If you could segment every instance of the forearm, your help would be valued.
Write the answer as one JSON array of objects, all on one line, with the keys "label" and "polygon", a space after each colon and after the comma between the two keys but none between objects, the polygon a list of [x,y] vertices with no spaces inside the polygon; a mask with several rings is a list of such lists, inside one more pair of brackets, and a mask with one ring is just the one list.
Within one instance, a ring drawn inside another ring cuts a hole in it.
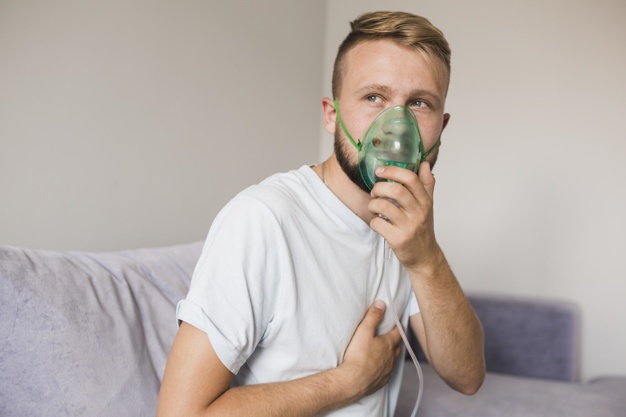
[{"label": "forearm", "polygon": [[368,209],[373,215],[369,225],[387,240],[397,258],[407,270],[420,307],[420,314],[414,327],[418,327],[417,335],[431,364],[449,385],[463,393],[474,393],[480,386],[484,378],[484,356],[482,327],[478,319],[450,268],[435,238],[433,208],[434,179],[429,162],[420,164],[418,174],[399,167],[390,166],[377,169],[376,175],[389,181],[378,181],[372,190]]},{"label": "forearm", "polygon": [[433,263],[417,271],[410,271],[411,281],[418,300],[423,326],[423,346],[431,365],[449,385],[461,392],[471,394],[479,388],[484,378],[485,367],[484,358],[484,339],[482,326],[471,305],[467,299],[441,251]]},{"label": "forearm", "polygon": [[214,401],[206,410],[205,416],[237,416],[248,415],[274,417],[282,416],[305,417],[331,411],[347,405],[357,400],[360,396],[359,391],[352,382],[350,373],[340,367],[306,377],[290,381],[243,386],[229,389]]},{"label": "forearm", "polygon": [[160,391],[157,412],[158,417],[198,416],[312,416],[341,408],[377,391],[388,383],[401,350],[399,330],[395,329],[383,335],[377,335],[376,330],[384,316],[385,304],[378,300],[368,310],[362,321],[357,327],[345,352],[341,365],[319,373],[290,381],[260,384],[230,388],[234,375],[225,367],[216,354],[206,333],[186,323],[182,324],[172,346]]},{"label": "forearm", "polygon": [[253,385],[229,389],[213,401],[206,415],[233,416],[245,415],[266,416],[312,416],[341,408],[377,391],[389,382],[398,357],[402,351],[400,346],[401,338],[397,328],[383,335],[376,335],[376,330],[385,315],[385,304],[377,300],[368,310],[365,316],[355,331],[345,352],[342,364],[335,368],[292,381]]}]

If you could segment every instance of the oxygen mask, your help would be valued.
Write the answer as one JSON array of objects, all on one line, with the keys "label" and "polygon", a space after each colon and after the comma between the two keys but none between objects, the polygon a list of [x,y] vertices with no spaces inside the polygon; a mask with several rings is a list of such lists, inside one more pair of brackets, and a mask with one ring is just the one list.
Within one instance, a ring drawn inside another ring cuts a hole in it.
[{"label": "oxygen mask", "polygon": [[339,114],[338,104],[335,99],[334,104],[340,126],[347,137],[358,150],[358,165],[363,180],[370,191],[376,182],[383,180],[375,175],[376,168],[387,166],[397,166],[417,172],[420,162],[424,161],[428,155],[437,144],[436,142],[431,149],[425,152],[417,120],[413,111],[409,107],[401,105],[390,107],[384,110],[376,117],[367,130],[362,140],[355,142],[347,131]]}]

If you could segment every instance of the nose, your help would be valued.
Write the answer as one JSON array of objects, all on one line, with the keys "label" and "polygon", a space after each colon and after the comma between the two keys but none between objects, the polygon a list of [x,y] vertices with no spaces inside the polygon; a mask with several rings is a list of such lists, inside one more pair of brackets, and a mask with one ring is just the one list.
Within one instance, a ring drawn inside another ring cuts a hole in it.
[{"label": "nose", "polygon": [[387,135],[397,137],[401,137],[407,133],[411,129],[413,125],[409,120],[402,118],[390,118],[383,123],[382,128],[384,134]]},{"label": "nose", "polygon": [[381,129],[384,135],[388,137],[401,138],[416,128],[414,121],[415,116],[412,114],[412,110],[402,105],[398,105],[388,109],[388,115],[381,125]]}]

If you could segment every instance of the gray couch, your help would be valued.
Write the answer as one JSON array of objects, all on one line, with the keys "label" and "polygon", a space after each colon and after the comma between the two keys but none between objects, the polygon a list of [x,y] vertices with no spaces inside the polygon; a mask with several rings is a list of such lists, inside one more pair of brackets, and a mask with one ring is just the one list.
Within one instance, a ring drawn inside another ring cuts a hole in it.
[{"label": "gray couch", "polygon": [[[0,249],[0,416],[153,416],[160,382],[170,345],[177,329],[174,313],[176,302],[184,298],[202,243],[110,253],[61,252],[4,247]],[[530,300],[473,295],[471,299],[485,326],[489,372],[483,388],[475,396],[467,397],[451,391],[424,362],[425,390],[419,416],[626,416],[626,377],[601,378],[587,383],[578,383],[578,312],[573,306],[552,301]],[[416,397],[416,371],[408,361],[397,416],[409,416]]]},{"label": "gray couch", "polygon": [[[440,417],[524,417],[535,416],[558,417],[626,417],[626,376],[606,376],[582,383],[579,376],[580,352],[580,313],[578,308],[570,303],[555,300],[472,294],[469,298],[482,322],[485,334],[485,354],[488,370],[485,381],[478,393],[472,396],[466,396],[449,389],[427,364],[422,365],[425,380],[423,401],[417,416]],[[412,362],[406,362],[398,416],[409,416],[416,398],[417,373]],[[415,349],[419,352],[419,346],[411,339]],[[423,355],[418,355],[424,363]]]}]

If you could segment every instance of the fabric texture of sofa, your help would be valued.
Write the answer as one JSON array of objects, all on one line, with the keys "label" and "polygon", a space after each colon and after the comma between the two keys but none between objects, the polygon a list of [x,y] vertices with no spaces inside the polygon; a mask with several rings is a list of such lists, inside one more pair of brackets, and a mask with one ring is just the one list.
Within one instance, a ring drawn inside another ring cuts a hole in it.
[{"label": "fabric texture of sofa", "polygon": [[[558,417],[609,417],[626,416],[626,376],[606,376],[582,383],[579,376],[581,319],[578,307],[572,303],[549,299],[528,298],[480,294],[470,294],[469,298],[483,325],[485,336],[485,356],[488,370],[484,384],[474,396],[466,396],[450,389],[425,362],[423,355],[417,354],[421,359],[425,382],[423,401],[417,416],[442,417],[522,417],[535,416]],[[398,416],[409,416],[416,398],[417,373],[412,362],[406,362]],[[411,338],[412,346],[419,352],[415,339]]]},{"label": "fabric texture of sofa", "polygon": [[[175,305],[185,295],[203,243],[199,242],[186,245],[105,253],[36,250],[10,247],[0,247],[0,416],[23,417],[44,416],[154,416],[160,383],[170,346],[177,330]],[[584,383],[578,381],[579,317],[575,306],[548,300],[525,300],[487,295],[471,295],[471,299],[485,327],[488,376],[479,393],[469,397],[455,392],[446,386],[423,360],[425,383],[424,397],[418,416],[626,416],[626,376],[607,377]],[[409,416],[416,398],[416,373],[411,362],[407,362],[397,416]]]}]

